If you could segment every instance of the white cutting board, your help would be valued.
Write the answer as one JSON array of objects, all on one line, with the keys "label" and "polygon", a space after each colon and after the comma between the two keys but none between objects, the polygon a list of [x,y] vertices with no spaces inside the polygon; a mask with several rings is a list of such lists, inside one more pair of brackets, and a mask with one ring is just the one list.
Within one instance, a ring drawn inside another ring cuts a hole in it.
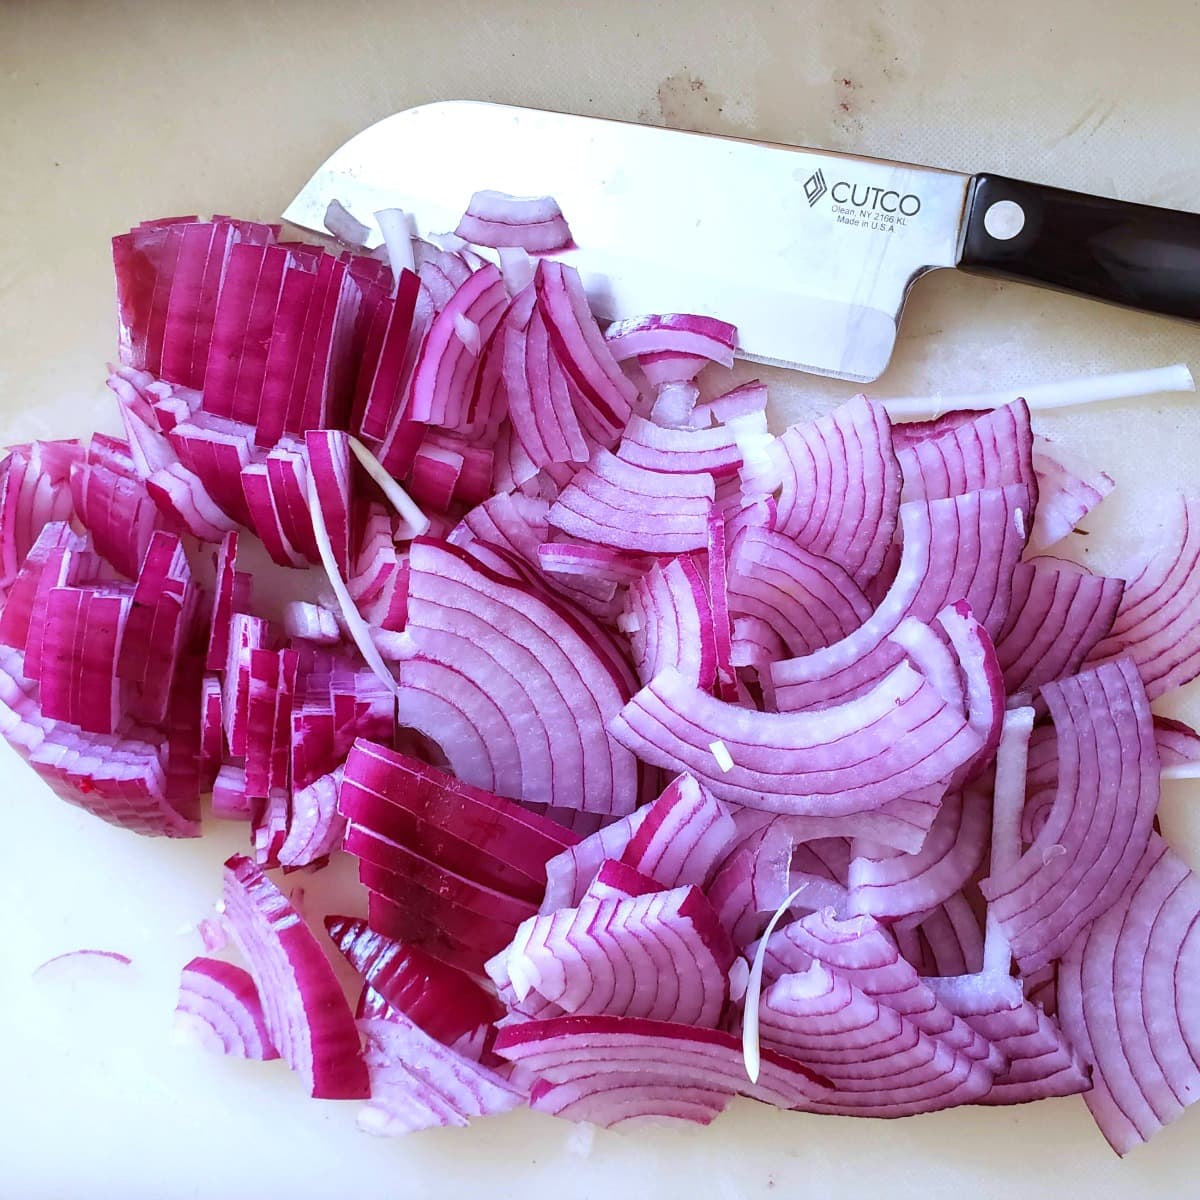
[{"label": "white cutting board", "polygon": [[[1200,93],[1195,84],[1196,7],[1183,1],[1135,7],[1092,0],[894,3],[638,2],[558,7],[545,0],[361,4],[48,3],[0,7],[0,440],[75,434],[114,424],[101,381],[115,342],[107,237],[146,216],[213,210],[271,219],[335,144],[380,115],[434,98],[469,97],[658,122],[1019,175],[1151,202],[1200,207]],[[392,1197],[716,1197],[880,1195],[891,1198],[1192,1196],[1200,1170],[1198,1111],[1122,1163],[1107,1149],[1078,1098],[1004,1110],[969,1110],[889,1123],[787,1115],[739,1102],[710,1129],[598,1136],[589,1158],[571,1154],[567,1126],[528,1113],[388,1143],[356,1132],[353,1106],[309,1101],[284,1067],[229,1063],[166,1044],[177,968],[201,948],[190,928],[219,894],[219,862],[241,842],[231,830],[189,845],[139,839],[60,804],[5,750],[0,873],[0,1197],[300,1197],[355,1194]],[[1048,294],[945,274],[918,286],[892,369],[875,394],[996,388],[1072,374],[1200,359],[1200,331]],[[1039,423],[1102,463],[1119,481],[1106,518],[1126,545],[1152,529],[1168,489],[1194,482],[1200,454],[1200,411],[1190,399],[1162,398]],[[101,970],[74,983],[30,979],[44,958],[82,946],[118,950],[135,959],[132,969]],[[1164,825],[1193,863],[1200,863],[1198,792],[1177,784],[1164,805]],[[776,418],[826,406],[847,387],[796,377],[778,390]],[[1195,688],[1174,709],[1200,719]]]}]

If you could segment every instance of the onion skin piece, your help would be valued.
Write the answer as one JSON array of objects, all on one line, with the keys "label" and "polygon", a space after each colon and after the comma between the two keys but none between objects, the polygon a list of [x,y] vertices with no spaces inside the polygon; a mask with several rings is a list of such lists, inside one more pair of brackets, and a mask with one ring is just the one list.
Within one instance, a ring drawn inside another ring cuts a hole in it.
[{"label": "onion skin piece", "polygon": [[193,1038],[205,1048],[233,1057],[265,1061],[280,1058],[266,1027],[264,1012],[253,978],[241,967],[219,960],[201,956],[193,959],[182,968],[179,995],[176,1008],[176,1028],[187,1037]]},{"label": "onion skin piece", "polygon": [[1058,1015],[1064,1031],[1093,1069],[1093,1087],[1084,1098],[1102,1133],[1116,1152],[1122,1156],[1182,1114],[1200,1095],[1200,1068],[1193,987],[1200,967],[1200,880],[1154,833],[1127,888],[1118,901],[1077,937],[1060,966],[1058,982]]},{"label": "onion skin piece", "polygon": [[326,1099],[361,1099],[368,1095],[368,1079],[352,1014],[323,950],[290,903],[249,859],[235,854],[225,864],[224,911],[234,939],[250,967],[263,1003],[266,1027],[281,1055],[301,1076],[310,1095]]}]

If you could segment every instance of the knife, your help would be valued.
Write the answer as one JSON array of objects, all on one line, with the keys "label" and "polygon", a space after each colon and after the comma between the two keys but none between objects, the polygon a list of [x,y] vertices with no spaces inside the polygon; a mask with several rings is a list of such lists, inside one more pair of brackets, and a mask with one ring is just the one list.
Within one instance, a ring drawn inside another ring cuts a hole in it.
[{"label": "knife", "polygon": [[475,190],[490,188],[518,195],[553,194],[570,223],[578,247],[560,256],[579,270],[595,312],[609,320],[667,310],[711,315],[738,325],[740,357],[858,382],[875,381],[889,363],[908,290],[921,275],[943,267],[1033,283],[1139,309],[1200,321],[1200,215],[1057,189],[992,174],[973,175],[873,158],[486,103],[450,100],[417,107],[383,119],[350,139],[328,158],[282,215],[295,225],[323,232],[327,206],[335,198],[371,230],[370,246],[382,241],[373,213],[387,207],[407,210],[422,236],[453,229]]}]

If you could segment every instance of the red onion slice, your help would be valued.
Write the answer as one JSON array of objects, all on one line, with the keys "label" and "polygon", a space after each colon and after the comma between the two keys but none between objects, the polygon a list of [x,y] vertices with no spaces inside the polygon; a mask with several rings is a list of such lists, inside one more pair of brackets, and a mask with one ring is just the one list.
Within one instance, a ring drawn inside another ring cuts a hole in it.
[{"label": "red onion slice", "polygon": [[[805,1110],[828,1094],[828,1088],[816,1073],[787,1055],[764,1049],[759,1081],[752,1085],[746,1078],[739,1039],[721,1030],[694,1028],[676,1023],[607,1016],[565,1016],[510,1025],[499,1031],[494,1048],[499,1055],[527,1069],[556,1087],[591,1081],[596,1093],[571,1113],[602,1124],[608,1107],[603,1094],[614,1089],[640,1089],[635,1112],[639,1118],[661,1115],[678,1119],[689,1111],[712,1114],[713,1096],[741,1094],[778,1107]],[[655,1103],[655,1089],[671,1088],[660,1103]],[[697,1093],[702,1093],[705,1102],[697,1104]],[[690,1100],[697,1107],[685,1107]]]},{"label": "red onion slice", "polygon": [[386,1137],[437,1126],[465,1126],[472,1117],[492,1115],[512,1110],[524,1102],[525,1094],[489,1069],[433,1039],[402,1013],[391,1011],[386,1019],[367,1019],[358,1023],[366,1044],[364,1059],[370,1079],[370,1101],[357,1116],[360,1130]]},{"label": "red onion slice", "polygon": [[703,473],[666,475],[618,458],[606,450],[598,450],[587,465],[576,472],[548,513],[549,524],[574,538],[622,550],[667,555],[701,549],[706,545],[708,516],[714,493],[712,477]]},{"label": "red onion slice", "polygon": [[182,968],[175,1018],[176,1030],[189,1040],[194,1040],[207,1050],[233,1057],[256,1060],[271,1060],[280,1057],[267,1030],[264,1012],[253,978],[242,968],[213,958],[196,957]]},{"label": "red onion slice", "polygon": [[[810,713],[753,713],[705,694],[672,668],[663,671],[609,722],[614,737],[647,761],[670,769],[690,772],[717,797],[753,808],[799,816],[838,819],[832,833],[853,834],[856,816],[946,778],[978,751],[981,741],[960,712],[947,705],[917,671],[902,662],[868,693],[843,705]],[[735,765],[728,772],[720,769],[709,747],[718,740],[725,745]]]},{"label": "red onion slice", "polygon": [[597,326],[577,272],[561,263],[541,259],[534,280],[540,310],[545,320],[557,356],[590,408],[595,420],[595,440],[609,446],[628,422],[637,394],[636,387],[624,376]]},{"label": "red onion slice", "polygon": [[581,899],[581,906],[591,902],[639,897],[668,890],[659,882],[622,862],[609,859],[602,863],[594,878],[590,881]]},{"label": "red onion slice", "polygon": [[901,656],[902,650],[888,638],[907,615],[929,622],[947,605],[965,600],[984,629],[993,636],[1004,625],[1010,601],[1012,575],[1024,546],[1025,532],[1021,513],[1029,508],[1027,490],[1020,484],[901,506],[903,549],[897,577],[875,611],[862,626],[838,642],[805,656],[772,664],[770,673],[777,707],[784,711],[835,703],[875,681]]},{"label": "red onion slice", "polygon": [[[989,1092],[975,1101],[980,1104],[1003,1105],[1086,1092],[1092,1086],[1090,1072],[1056,1023],[1037,1004],[1025,999],[1017,1008],[999,1007],[984,1012],[974,1011],[960,1013],[969,1025],[994,1044],[1007,1063],[996,1075]],[[955,1001],[947,995],[946,1003],[953,1007]]]},{"label": "red onion slice", "polygon": [[890,919],[928,911],[959,891],[982,864],[989,828],[987,795],[980,788],[972,787],[947,794],[919,853],[907,854],[885,847],[856,841],[850,867],[848,900],[850,913]]},{"label": "red onion slice", "polygon": [[1093,1065],[1093,1088],[1084,1097],[1103,1135],[1122,1156],[1179,1116],[1200,1094],[1200,1035],[1196,1028],[1195,986],[1197,978],[1200,919],[1200,881],[1157,835],[1153,835],[1122,897],[1076,939],[1059,967],[1058,1012],[1064,1030],[1084,1059]]},{"label": "red onion slice", "polygon": [[372,931],[364,921],[332,915],[324,920],[330,938],[371,989],[430,1036],[448,1046],[457,1044],[502,1015],[498,1002],[469,977],[415,947],[402,944]]},{"label": "red onion slice", "polygon": [[719,862],[724,858],[737,834],[737,828],[725,807],[691,776],[681,775],[644,811],[646,815],[619,856],[621,861],[668,888],[690,885],[702,888],[708,884]]},{"label": "red onion slice", "polygon": [[728,997],[728,973],[734,958],[733,948],[707,900],[696,887],[683,887],[625,898],[583,901],[579,907],[532,918],[521,925],[508,949],[488,965],[489,975],[511,983],[519,1001],[532,990],[569,1013],[604,1014],[679,1022],[704,1028],[716,1028]]},{"label": "red onion slice", "polygon": [[1036,480],[1032,455],[1034,442],[1027,403],[1022,398],[977,416],[968,413],[961,422],[948,423],[927,435],[898,441],[897,455],[903,477],[902,501],[943,498],[971,491],[1014,484],[1025,484],[1036,495]]},{"label": "red onion slice", "polygon": [[466,419],[479,360],[457,334],[460,318],[471,321],[477,329],[481,344],[489,339],[508,306],[508,299],[498,268],[487,264],[464,280],[434,319],[423,342],[413,375],[405,418],[453,428]]},{"label": "red onion slice", "polygon": [[979,1061],[995,1072],[1002,1062],[992,1044],[946,1006],[919,975],[914,965],[901,955],[893,938],[875,918],[867,915],[838,920],[831,911],[819,911],[785,926],[767,940],[764,958],[764,978],[773,981],[794,972],[806,970],[813,960],[825,964],[866,994],[888,1005],[924,1034],[973,1061]]},{"label": "red onion slice", "polygon": [[630,587],[626,623],[630,632],[633,663],[643,684],[667,667],[675,668],[703,689],[711,688],[716,676],[716,652],[710,603],[703,573],[691,555],[672,559],[664,565],[656,564]]},{"label": "red onion slice", "polygon": [[[776,636],[785,653],[779,657],[802,656],[847,637],[871,616],[871,608],[857,584],[842,566],[803,549],[786,537],[758,527],[746,527],[732,540],[729,561],[729,604],[734,618],[747,617],[760,621]],[[753,665],[766,666],[763,659]]]},{"label": "red onion slice", "polygon": [[499,247],[518,247],[531,254],[542,254],[570,248],[573,243],[571,233],[556,201],[551,196],[519,197],[496,191],[484,190],[474,193],[455,231],[459,237],[478,246]]},{"label": "red onion slice", "polygon": [[344,816],[463,876],[534,903],[540,901],[545,889],[547,862],[574,841],[560,826],[526,811],[514,803],[465,784],[413,758],[359,738],[348,757],[338,805]]},{"label": "red onion slice", "polygon": [[[639,769],[632,755],[610,739],[605,726],[629,696],[628,675],[617,671],[618,656],[608,635],[545,598],[479,567],[461,549],[418,539],[411,548],[407,635],[418,658],[406,660],[401,669],[404,721],[441,745],[455,774],[465,782],[525,800],[618,815],[635,807]],[[458,735],[418,709],[428,691],[420,663],[426,658],[458,673],[462,683],[452,692],[440,684],[435,692],[442,705],[462,706]],[[472,727],[492,762],[487,774],[470,764],[461,740]]]},{"label": "red onion slice", "polygon": [[1060,767],[1058,793],[1050,816],[1031,846],[1012,869],[1000,871],[982,882],[982,889],[1023,970],[1033,972],[1064,953],[1080,931],[1108,909],[1123,892],[1147,844],[1159,798],[1159,767],[1147,697],[1131,661],[1120,660],[1042,689],[1055,724]]},{"label": "red onion slice", "polygon": [[[878,572],[895,531],[901,486],[901,472],[892,444],[889,419],[883,406],[859,396],[812,424],[791,426],[776,442],[778,481],[781,485],[777,531],[793,539],[799,546],[843,565],[860,586]],[[770,483],[760,490],[774,491]],[[746,480],[753,490],[756,481]]]},{"label": "red onion slice", "polygon": [[73,508],[71,474],[83,458],[83,449],[75,442],[35,442],[27,448],[15,447],[9,451],[2,464],[3,480],[0,484],[0,585],[10,585],[45,525],[70,520]]},{"label": "red onion slice", "polygon": [[995,642],[1008,694],[1032,691],[1047,683],[1075,673],[1111,630],[1126,587],[1120,579],[1093,575],[1081,568],[1061,560],[1036,558],[1016,565],[1012,577],[1012,598],[1008,616]]},{"label": "red onion slice", "polygon": [[225,863],[224,909],[233,937],[251,969],[262,1001],[266,1027],[281,1055],[302,1078],[311,1096],[329,1099],[355,1099],[367,1096],[368,1082],[352,1014],[324,953],[294,908],[251,861],[236,854]]},{"label": "red onion slice", "polygon": [[1080,522],[1111,492],[1116,483],[1106,473],[1096,471],[1084,462],[1043,438],[1037,437],[1034,442],[1033,462],[1038,484],[1038,502],[1030,538],[1031,547],[1039,550],[1057,543],[1074,531]]},{"label": "red onion slice", "polygon": [[123,476],[102,467],[77,463],[72,466],[70,488],[76,514],[80,522],[91,534],[97,550],[102,556],[128,578],[135,579],[153,533],[160,523],[160,513],[139,480]]},{"label": "red onion slice", "polygon": [[902,1116],[976,1101],[991,1089],[993,1075],[987,1064],[932,1038],[887,1004],[818,961],[804,971],[779,977],[761,998],[760,1028],[764,1041],[825,1074],[836,1091],[816,1107],[816,1111],[862,1116]]},{"label": "red onion slice", "polygon": [[552,914],[559,909],[575,907],[581,902],[591,881],[606,861],[620,859],[642,823],[647,819],[651,806],[647,806],[619,820],[605,826],[565,849],[546,862],[546,888],[539,911],[541,915]]},{"label": "red onion slice", "polygon": [[1200,623],[1195,616],[1200,610],[1200,501],[1182,496],[1176,537],[1168,545],[1156,551],[1129,580],[1109,635],[1092,649],[1086,662],[1094,665],[1125,654],[1135,661],[1151,700],[1192,680],[1200,669]]},{"label": "red onion slice", "polygon": [[[617,457],[630,463],[666,474],[685,474],[708,473],[715,479],[733,478],[742,464],[742,454],[734,428],[728,425],[689,429],[668,428],[635,414],[626,426],[616,452]],[[748,418],[764,435],[767,430],[765,412]]]}]

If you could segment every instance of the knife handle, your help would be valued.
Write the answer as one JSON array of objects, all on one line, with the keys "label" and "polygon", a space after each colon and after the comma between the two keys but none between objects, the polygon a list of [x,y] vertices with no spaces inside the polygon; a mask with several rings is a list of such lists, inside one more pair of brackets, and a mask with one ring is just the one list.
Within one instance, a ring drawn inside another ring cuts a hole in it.
[{"label": "knife handle", "polygon": [[1147,311],[1200,321],[1200,215],[1095,196],[983,173],[974,177],[959,266],[974,273],[1033,283]]}]

